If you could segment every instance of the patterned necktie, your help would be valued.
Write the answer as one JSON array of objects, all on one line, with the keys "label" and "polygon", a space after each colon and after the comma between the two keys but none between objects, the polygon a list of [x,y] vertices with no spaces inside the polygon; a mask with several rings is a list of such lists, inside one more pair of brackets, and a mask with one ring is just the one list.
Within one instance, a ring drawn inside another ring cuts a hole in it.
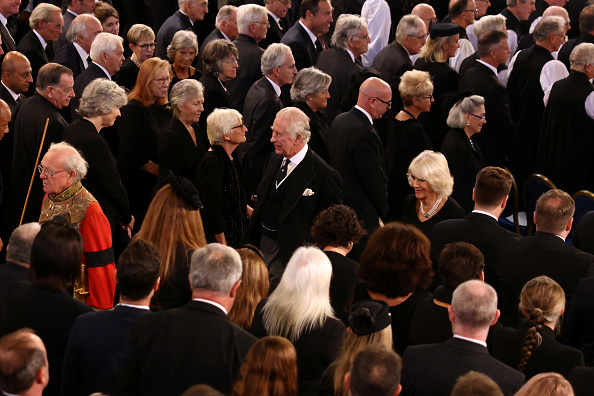
[{"label": "patterned necktie", "polygon": [[289,159],[284,158],[281,166],[278,170],[275,177],[276,189],[279,185],[286,176],[287,175]]}]

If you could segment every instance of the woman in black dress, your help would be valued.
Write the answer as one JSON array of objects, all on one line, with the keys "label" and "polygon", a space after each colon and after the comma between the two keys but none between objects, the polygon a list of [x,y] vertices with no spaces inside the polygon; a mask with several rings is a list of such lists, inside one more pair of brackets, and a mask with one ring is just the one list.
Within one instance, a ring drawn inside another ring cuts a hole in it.
[{"label": "woman in black dress", "polygon": [[444,139],[441,150],[447,160],[451,173],[454,178],[454,184],[452,196],[468,214],[474,209],[474,202],[472,198],[472,193],[475,184],[476,176],[483,167],[483,157],[479,146],[472,141],[473,134],[479,133],[486,122],[486,115],[483,96],[472,95],[468,90],[456,96],[453,100],[455,104],[450,110],[447,122],[451,128]]},{"label": "woman in black dress", "polygon": [[329,164],[329,155],[326,140],[328,128],[325,117],[320,110],[327,107],[327,101],[330,97],[328,89],[331,83],[331,77],[327,74],[314,67],[310,67],[302,70],[295,76],[291,90],[291,98],[294,102],[296,107],[302,110],[310,118],[310,125],[311,137],[308,143],[312,150]]},{"label": "woman in black dress", "polygon": [[233,43],[223,39],[217,39],[208,43],[204,49],[202,54],[204,74],[199,80],[204,86],[204,96],[208,98],[204,105],[204,109],[200,124],[206,131],[206,118],[217,108],[232,108],[232,100],[225,86],[225,82],[236,78],[238,66],[238,52],[236,47]]},{"label": "woman in black dress", "polygon": [[386,157],[389,178],[388,187],[388,197],[389,207],[388,220],[401,220],[402,205],[408,186],[406,175],[408,167],[412,160],[424,150],[431,150],[432,146],[423,126],[417,119],[419,115],[430,110],[433,102],[433,86],[429,73],[416,70],[404,72],[399,85],[399,91],[405,107],[396,115],[386,139]]},{"label": "woman in black dress", "polygon": [[429,29],[430,35],[425,45],[421,50],[420,56],[415,63],[415,69],[430,72],[434,87],[434,103],[430,111],[420,117],[420,122],[424,125],[434,150],[439,150],[448,128],[446,122],[446,114],[442,107],[449,97],[457,92],[459,84],[459,74],[448,65],[448,59],[455,56],[456,50],[460,47],[459,42],[458,25],[450,23],[432,24]]},{"label": "woman in black dress", "polygon": [[179,82],[172,87],[170,94],[170,100],[173,116],[169,124],[163,131],[159,138],[159,181],[163,180],[168,176],[170,171],[179,176],[193,180],[197,169],[210,145],[205,132],[198,123],[203,111],[204,96],[202,84],[195,80],[187,79]]},{"label": "woman in black dress", "polygon": [[252,208],[247,205],[247,198],[242,178],[242,174],[238,159],[234,152],[240,143],[245,142],[247,129],[243,124],[242,114],[233,109],[217,109],[207,118],[208,128],[208,135],[211,145],[210,149],[205,154],[196,174],[195,182],[200,192],[205,208],[203,216],[205,232],[208,242],[216,242],[235,247],[239,245],[247,226],[247,219],[252,213]]},{"label": "woman in black dress", "polygon": [[202,73],[192,65],[198,53],[198,43],[196,35],[192,31],[181,30],[176,32],[170,44],[167,48],[167,56],[171,63],[170,69],[171,83],[170,90],[177,82],[188,78],[198,80],[202,77]]},{"label": "woman in black dress", "polygon": [[127,37],[133,53],[129,58],[124,61],[119,71],[113,76],[113,80],[117,82],[119,85],[131,90],[134,88],[142,63],[153,56],[155,48],[155,35],[152,29],[148,26],[141,24],[135,24],[128,30]]},{"label": "woman in black dress", "polygon": [[464,217],[464,211],[454,199],[450,197],[453,189],[454,180],[450,173],[447,161],[444,155],[430,150],[425,150],[412,161],[408,170],[408,179],[410,186],[414,188],[414,194],[408,195],[405,199],[403,205],[402,222],[417,226],[426,236],[430,237],[433,226],[440,221],[448,219],[455,219]]}]

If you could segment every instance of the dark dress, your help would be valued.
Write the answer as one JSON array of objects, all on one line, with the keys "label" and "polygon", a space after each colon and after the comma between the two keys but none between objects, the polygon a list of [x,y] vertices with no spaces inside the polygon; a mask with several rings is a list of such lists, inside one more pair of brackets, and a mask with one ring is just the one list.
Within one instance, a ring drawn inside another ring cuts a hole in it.
[{"label": "dark dress", "polygon": [[119,71],[113,76],[113,80],[121,86],[131,90],[134,88],[140,69],[131,59],[132,58],[127,58],[123,63]]},{"label": "dark dress", "polygon": [[417,200],[414,194],[410,194],[404,199],[403,209],[402,222],[413,225],[418,228],[429,238],[431,237],[431,232],[434,225],[441,221],[451,219],[462,219],[465,215],[464,211],[460,206],[452,197],[449,197],[442,208],[430,218],[426,221],[422,222],[417,218],[416,207]]},{"label": "dark dress", "polygon": [[[183,79],[177,77],[175,70],[172,64],[170,69],[172,74],[173,74],[169,87],[169,92],[171,92],[171,90],[175,84]],[[195,73],[188,77],[189,79],[200,80],[200,79],[203,75],[201,71],[197,69],[195,69]]]},{"label": "dark dress", "polygon": [[419,303],[410,321],[409,334],[408,332],[410,345],[415,345],[445,342],[452,337],[452,326],[449,317],[447,306],[439,305],[435,301],[447,304],[451,304],[453,290],[441,285],[435,289],[433,296],[430,296]]},{"label": "dark dress", "polygon": [[166,128],[164,129],[159,137],[158,145],[159,153],[159,181],[165,180],[171,170],[176,176],[184,177],[192,181],[206,152],[210,146],[206,134],[197,123],[192,124],[196,138],[196,144],[192,139],[188,130],[177,117],[173,117]]},{"label": "dark dress", "polygon": [[204,85],[204,109],[201,115],[199,122],[205,132],[206,131],[207,121],[207,117],[217,108],[232,108],[232,101],[224,82],[215,76],[208,74],[204,74],[199,81]]},{"label": "dark dress", "polygon": [[120,143],[117,160],[123,184],[128,194],[130,204],[130,208],[135,219],[135,229],[139,230],[149,205],[158,177],[145,171],[140,168],[150,161],[158,164],[158,143],[161,132],[170,120],[170,115],[163,107],[154,105],[147,107],[143,106],[139,101],[133,99],[125,106],[121,108],[121,116],[117,121],[117,126]]},{"label": "dark dress", "polygon": [[[389,308],[392,321],[391,328],[392,326],[393,348],[401,357],[404,351],[411,343],[408,336],[411,320],[418,305],[424,300],[431,297],[431,293],[425,291],[417,290],[410,295],[410,297],[400,304]],[[355,285],[354,302],[371,299],[367,289],[366,283],[362,282]]]},{"label": "dark dress", "polygon": [[482,153],[478,145],[473,142],[462,129],[455,128],[450,130],[444,139],[441,149],[442,154],[446,157],[450,171],[454,179],[454,184],[452,196],[460,205],[466,213],[470,213],[474,208],[474,202],[472,198],[472,192],[474,188],[477,173],[483,168],[483,158]]},{"label": "dark dress", "polygon": [[[340,320],[331,317],[327,317],[322,327],[317,327],[308,331],[303,331],[298,340],[293,343],[297,353],[298,379],[298,388],[300,396],[317,396],[319,391],[319,383],[323,373],[338,355],[339,350],[343,340],[344,334],[346,329]],[[263,299],[258,306],[252,324],[251,333],[260,338],[269,335],[266,330],[263,323],[263,314],[262,310],[268,299]]]},{"label": "dark dress", "polygon": [[189,302],[192,298],[192,292],[188,278],[189,274],[190,258],[194,250],[188,249],[186,245],[178,244],[175,255],[175,260],[171,265],[169,276],[166,280],[161,279],[159,289],[151,301],[151,306],[160,310],[164,310],[181,307]]},{"label": "dark dress", "polygon": [[227,245],[234,247],[239,245],[247,226],[247,197],[242,176],[242,171],[235,153],[232,161],[222,146],[214,145],[211,150],[206,152],[196,174],[195,182],[198,187],[204,208],[201,212],[207,242],[216,242],[215,235],[224,232]]},{"label": "dark dress", "polygon": [[391,128],[386,138],[386,144],[385,148],[389,179],[388,184],[388,197],[389,209],[387,221],[398,220],[402,217],[402,205],[405,198],[410,189],[406,175],[410,164],[415,157],[425,150],[432,150],[432,145],[428,137],[422,124],[415,117],[404,121],[394,120],[391,125]]},{"label": "dark dress", "polygon": [[337,317],[343,321],[348,326],[348,316],[349,310],[345,308],[352,296],[357,278],[356,274],[358,267],[358,263],[351,259],[333,251],[324,251],[330,260],[332,267],[332,277],[330,285],[330,301]]},{"label": "dark dress", "polygon": [[330,162],[326,139],[328,131],[328,127],[325,116],[319,110],[315,112],[304,102],[296,102],[295,106],[303,111],[310,119],[310,126],[311,136],[308,144],[311,149],[322,158],[328,165]]}]

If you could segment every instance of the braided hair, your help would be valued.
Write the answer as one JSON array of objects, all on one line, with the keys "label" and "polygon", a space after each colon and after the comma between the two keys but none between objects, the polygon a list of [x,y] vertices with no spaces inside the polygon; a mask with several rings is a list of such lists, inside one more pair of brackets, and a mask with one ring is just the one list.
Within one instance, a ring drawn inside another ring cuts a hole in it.
[{"label": "braided hair", "polygon": [[521,358],[517,368],[520,372],[524,372],[529,360],[532,356],[533,352],[541,345],[543,328],[550,324],[558,325],[560,317],[565,306],[565,295],[563,290],[559,284],[552,279],[546,276],[539,276],[527,282],[523,288],[521,294],[519,307],[526,317],[524,322],[524,326],[527,330],[522,347]]}]

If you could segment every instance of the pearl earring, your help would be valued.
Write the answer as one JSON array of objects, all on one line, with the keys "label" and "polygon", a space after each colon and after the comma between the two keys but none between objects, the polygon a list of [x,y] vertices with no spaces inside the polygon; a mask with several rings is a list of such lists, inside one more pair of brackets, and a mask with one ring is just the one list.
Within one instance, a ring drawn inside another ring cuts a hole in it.
[{"label": "pearl earring", "polygon": [[469,123],[466,123],[466,126],[469,126]]}]

